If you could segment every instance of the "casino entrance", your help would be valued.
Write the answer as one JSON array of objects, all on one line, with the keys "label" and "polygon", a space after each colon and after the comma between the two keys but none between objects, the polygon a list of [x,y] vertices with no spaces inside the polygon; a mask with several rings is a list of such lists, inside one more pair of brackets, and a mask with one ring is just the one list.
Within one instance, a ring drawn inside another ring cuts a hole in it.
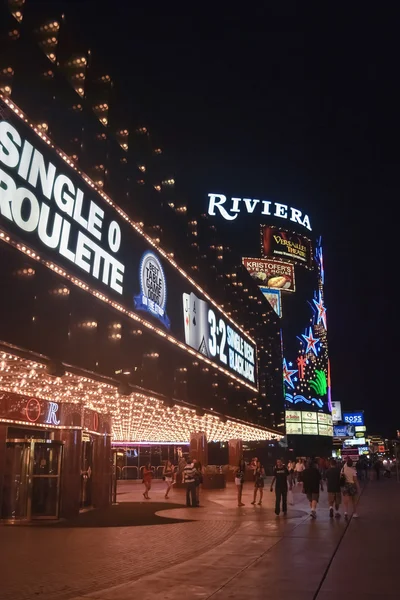
[{"label": "casino entrance", "polygon": [[13,437],[22,433],[10,428],[5,447],[3,487],[1,511],[2,519],[9,522],[44,519],[57,519],[59,515],[61,478],[63,451],[63,442],[56,440],[41,438]]}]

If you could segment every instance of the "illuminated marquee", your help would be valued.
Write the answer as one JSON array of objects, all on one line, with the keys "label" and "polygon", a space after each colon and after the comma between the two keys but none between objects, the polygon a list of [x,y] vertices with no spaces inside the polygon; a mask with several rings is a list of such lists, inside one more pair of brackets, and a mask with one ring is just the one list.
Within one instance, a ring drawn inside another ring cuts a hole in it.
[{"label": "illuminated marquee", "polygon": [[257,207],[257,212],[263,216],[271,216],[289,220],[305,227],[311,231],[310,218],[305,214],[303,215],[301,211],[283,204],[265,200],[232,197],[227,203],[227,197],[222,194],[208,193],[209,200],[208,213],[211,217],[216,215],[216,208],[223,218],[230,221],[235,220],[240,212],[246,212],[250,214],[254,213]]},{"label": "illuminated marquee", "polygon": [[214,354],[187,342],[182,301],[182,293],[196,294],[214,313],[218,324],[223,320],[228,334],[228,326],[252,348],[250,354],[256,357],[256,345],[250,335],[236,323],[217,304],[167,253],[150,238],[103,192],[60,150],[55,147],[47,136],[33,127],[23,113],[8,98],[0,101],[3,112],[0,121],[0,239],[48,268],[127,317],[137,321],[149,331],[257,393],[256,366],[240,356],[231,358],[229,343],[224,349],[223,339],[217,341],[218,350]]}]

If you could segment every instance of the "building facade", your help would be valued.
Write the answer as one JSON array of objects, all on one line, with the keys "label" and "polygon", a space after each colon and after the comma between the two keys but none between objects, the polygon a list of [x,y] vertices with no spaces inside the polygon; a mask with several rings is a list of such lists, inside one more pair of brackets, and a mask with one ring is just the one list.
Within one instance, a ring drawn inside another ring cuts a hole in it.
[{"label": "building facade", "polygon": [[[164,160],[164,152],[138,115],[126,110],[118,95],[118,82],[98,63],[89,46],[90,35],[82,46],[67,15],[57,10],[57,4],[38,8],[37,2],[10,1],[1,22],[5,50],[0,59],[0,250],[2,287],[0,319],[1,371],[0,371],[0,500],[2,518],[57,518],[75,515],[83,507],[109,505],[116,468],[128,466],[126,460],[129,448],[131,472],[140,477],[140,469],[149,458],[156,469],[167,456],[176,459],[183,452],[201,453],[207,463],[207,443],[223,444],[230,452],[227,462],[236,462],[243,451],[243,443],[278,441],[282,434],[265,397],[282,402],[279,320],[233,252],[220,244],[214,224],[206,216],[197,217],[177,201],[173,176]],[[123,448],[125,465],[118,465],[112,447]],[[268,359],[258,368],[261,351]]]}]

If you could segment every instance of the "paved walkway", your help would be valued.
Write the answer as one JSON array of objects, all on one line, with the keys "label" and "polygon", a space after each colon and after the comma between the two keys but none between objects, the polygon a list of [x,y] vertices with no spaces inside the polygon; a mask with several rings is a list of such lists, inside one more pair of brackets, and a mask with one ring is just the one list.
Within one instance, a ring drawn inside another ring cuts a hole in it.
[{"label": "paved walkway", "polygon": [[[45,600],[121,600],[162,598],[166,600],[223,599],[257,599],[336,600],[338,596],[355,600],[394,599],[400,597],[397,573],[398,559],[397,545],[400,528],[400,483],[385,480],[380,482],[370,482],[362,495],[359,508],[360,518],[347,524],[342,520],[329,520],[326,493],[322,495],[317,521],[310,520],[304,495],[297,489],[287,517],[276,517],[272,511],[273,495],[266,486],[263,506],[251,507],[251,484],[247,484],[244,499],[246,506],[241,509],[235,507],[235,490],[232,484],[226,490],[203,492],[202,508],[194,509],[178,508],[168,509],[168,501],[163,500],[164,484],[155,482],[151,501],[165,502],[165,509],[158,510],[158,516],[191,520],[183,523],[129,527],[53,529],[49,527],[0,527],[0,599],[5,600],[30,600],[34,598]],[[142,489],[137,483],[123,482],[120,487],[119,501],[140,502]],[[174,490],[170,497],[174,506],[184,502],[184,490]]]}]

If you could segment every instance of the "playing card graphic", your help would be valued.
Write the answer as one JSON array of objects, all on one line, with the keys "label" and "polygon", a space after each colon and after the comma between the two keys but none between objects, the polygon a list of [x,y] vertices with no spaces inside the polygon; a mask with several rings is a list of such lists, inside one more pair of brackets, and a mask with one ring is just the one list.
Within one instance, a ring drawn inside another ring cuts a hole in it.
[{"label": "playing card graphic", "polygon": [[185,342],[188,346],[190,343],[190,295],[185,293],[183,295],[183,306],[184,322]]},{"label": "playing card graphic", "polygon": [[198,298],[194,293],[189,294],[183,294],[184,325],[185,335],[185,342],[197,351],[209,357],[208,340],[208,331],[209,327],[208,322],[208,304],[204,301]]}]

